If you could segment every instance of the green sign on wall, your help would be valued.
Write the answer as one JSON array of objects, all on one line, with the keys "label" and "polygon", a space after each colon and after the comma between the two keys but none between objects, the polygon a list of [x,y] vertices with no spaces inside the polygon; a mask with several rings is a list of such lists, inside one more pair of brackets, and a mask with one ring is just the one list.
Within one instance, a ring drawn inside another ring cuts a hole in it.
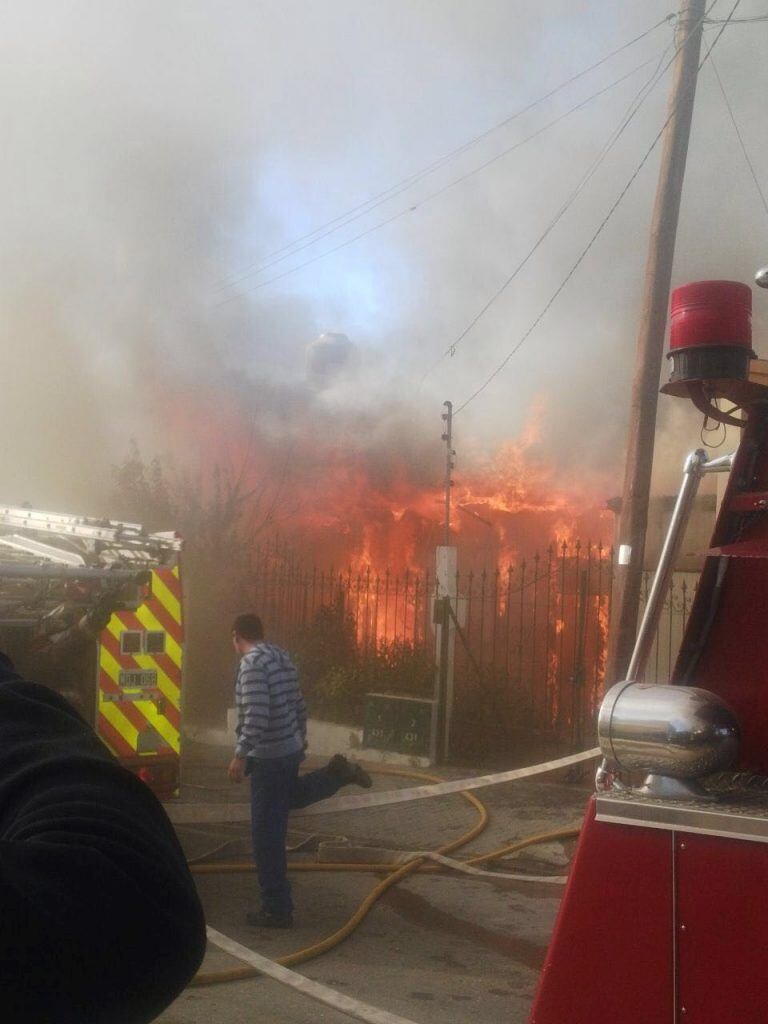
[{"label": "green sign on wall", "polygon": [[368,748],[423,757],[430,757],[433,701],[390,694],[372,694],[367,694],[365,705],[363,743]]}]

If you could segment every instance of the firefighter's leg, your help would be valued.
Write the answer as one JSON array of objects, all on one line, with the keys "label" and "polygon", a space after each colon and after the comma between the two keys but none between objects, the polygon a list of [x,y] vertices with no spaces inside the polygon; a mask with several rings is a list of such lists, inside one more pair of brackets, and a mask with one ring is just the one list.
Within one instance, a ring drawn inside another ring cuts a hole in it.
[{"label": "firefighter's leg", "polygon": [[338,778],[324,767],[295,777],[291,792],[290,807],[296,809],[304,807],[334,795],[342,785]]},{"label": "firefighter's leg", "polygon": [[350,762],[342,755],[336,754],[325,767],[296,776],[291,791],[291,808],[298,809],[332,796],[342,787],[348,785],[356,785],[369,789],[371,785],[370,776],[358,765]]},{"label": "firefighter's leg", "polygon": [[290,915],[293,908],[290,885],[288,880],[285,848],[292,783],[297,770],[297,764],[294,758],[276,758],[272,759],[254,759],[251,777],[251,798],[253,845],[261,895],[262,908],[266,913],[279,917]]}]

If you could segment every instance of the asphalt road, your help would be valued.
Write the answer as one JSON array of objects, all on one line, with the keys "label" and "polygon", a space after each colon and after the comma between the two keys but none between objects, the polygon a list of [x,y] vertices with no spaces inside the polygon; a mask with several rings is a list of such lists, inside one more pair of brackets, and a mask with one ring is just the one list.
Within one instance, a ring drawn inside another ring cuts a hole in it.
[{"label": "asphalt road", "polygon": [[[563,887],[533,883],[485,880],[454,874],[411,875],[386,892],[355,932],[336,948],[296,969],[338,991],[423,1024],[525,1024]],[[297,872],[292,875],[297,922],[291,931],[274,932],[250,928],[243,919],[247,909],[258,906],[254,874],[213,874],[196,876],[209,925],[271,960],[311,945],[342,927],[381,876],[370,874]],[[434,849],[465,833],[477,821],[477,812],[459,796],[448,796],[403,805],[292,820],[291,843],[306,846],[291,855],[293,860],[315,861],[318,841],[341,837],[353,845],[402,850]],[[293,1024],[350,1019],[262,976],[251,980],[188,989],[160,1019],[165,1024],[271,1024],[277,1019]],[[495,849],[526,835],[579,823],[588,787],[557,781],[524,781],[477,791],[490,815],[489,827],[458,856]],[[247,825],[179,825],[178,832],[190,859],[204,855],[227,843],[213,859],[248,860],[250,852]],[[224,780],[224,752],[198,749],[186,767],[183,800],[231,802],[234,790]],[[531,848],[504,864],[505,871],[563,875],[574,845],[569,842]],[[210,946],[203,970],[210,973],[239,965],[230,956]],[[375,775],[375,788],[386,789],[411,782]],[[454,777],[472,773],[452,771]]]}]

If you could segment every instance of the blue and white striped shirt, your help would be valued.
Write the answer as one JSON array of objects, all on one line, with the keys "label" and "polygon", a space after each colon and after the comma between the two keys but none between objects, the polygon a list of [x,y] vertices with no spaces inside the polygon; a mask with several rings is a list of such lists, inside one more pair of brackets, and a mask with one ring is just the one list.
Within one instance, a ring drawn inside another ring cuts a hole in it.
[{"label": "blue and white striped shirt", "polygon": [[286,651],[273,644],[261,642],[241,658],[235,685],[235,701],[238,714],[236,756],[264,759],[281,757],[303,751],[306,737],[306,708],[299,685],[297,671]]}]

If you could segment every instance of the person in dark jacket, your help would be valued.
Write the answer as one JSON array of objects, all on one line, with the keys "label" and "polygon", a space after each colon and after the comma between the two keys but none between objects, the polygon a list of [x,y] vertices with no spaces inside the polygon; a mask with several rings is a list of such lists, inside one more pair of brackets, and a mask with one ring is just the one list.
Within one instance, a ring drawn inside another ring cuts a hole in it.
[{"label": "person in dark jacket", "polygon": [[141,1024],[154,1020],[181,992],[200,965],[205,951],[205,925],[202,909],[182,851],[165,812],[148,787],[119,765],[67,700],[46,687],[20,678],[7,658],[0,653],[0,1020],[7,1024]]}]

